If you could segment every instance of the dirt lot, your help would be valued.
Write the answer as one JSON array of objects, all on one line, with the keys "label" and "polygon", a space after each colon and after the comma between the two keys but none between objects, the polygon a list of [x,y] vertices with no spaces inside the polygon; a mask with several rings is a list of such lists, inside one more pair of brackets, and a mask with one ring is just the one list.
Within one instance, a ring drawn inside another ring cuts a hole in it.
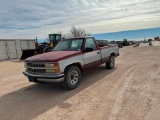
[{"label": "dirt lot", "polygon": [[103,64],[99,67],[94,70],[84,74],[80,85],[78,88],[72,91],[66,91],[60,88],[58,84],[36,84],[28,82],[28,79],[21,73],[24,69],[23,65],[23,61],[8,61],[0,62],[0,120],[28,120],[32,119],[49,120],[58,120],[62,119],[73,120],[117,120],[160,120],[160,47],[134,47],[131,46],[120,49],[120,56],[116,60],[116,64],[115,69],[111,70],[106,70]]}]

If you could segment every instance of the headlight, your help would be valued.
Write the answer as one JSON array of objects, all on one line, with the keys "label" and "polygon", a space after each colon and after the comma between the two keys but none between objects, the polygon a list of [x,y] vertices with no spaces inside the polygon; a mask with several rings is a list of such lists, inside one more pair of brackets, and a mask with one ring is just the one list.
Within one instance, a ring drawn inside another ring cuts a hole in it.
[{"label": "headlight", "polygon": [[46,73],[59,73],[60,71],[58,63],[46,63],[45,65],[46,69]]},{"label": "headlight", "polygon": [[60,73],[60,69],[58,68],[54,69],[46,69],[46,73]]},{"label": "headlight", "polygon": [[45,67],[51,68],[54,67],[58,67],[58,63],[47,63],[46,62]]}]

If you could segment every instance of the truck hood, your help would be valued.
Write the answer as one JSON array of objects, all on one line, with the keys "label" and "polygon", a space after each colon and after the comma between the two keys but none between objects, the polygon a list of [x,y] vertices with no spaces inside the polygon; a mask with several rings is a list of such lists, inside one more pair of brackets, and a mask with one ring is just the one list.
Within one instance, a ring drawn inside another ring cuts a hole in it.
[{"label": "truck hood", "polygon": [[50,52],[46,53],[33,56],[26,59],[24,60],[27,62],[57,62],[61,60],[66,59],[70,57],[74,57],[73,56],[82,54],[82,52],[80,51],[53,51],[55,52]]}]

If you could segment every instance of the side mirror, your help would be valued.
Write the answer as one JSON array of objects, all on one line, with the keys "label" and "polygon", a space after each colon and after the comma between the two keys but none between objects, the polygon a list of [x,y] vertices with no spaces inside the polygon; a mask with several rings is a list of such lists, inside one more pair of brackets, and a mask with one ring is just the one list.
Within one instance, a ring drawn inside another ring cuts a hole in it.
[{"label": "side mirror", "polygon": [[86,47],[84,50],[84,52],[91,52],[95,49],[88,47]]}]

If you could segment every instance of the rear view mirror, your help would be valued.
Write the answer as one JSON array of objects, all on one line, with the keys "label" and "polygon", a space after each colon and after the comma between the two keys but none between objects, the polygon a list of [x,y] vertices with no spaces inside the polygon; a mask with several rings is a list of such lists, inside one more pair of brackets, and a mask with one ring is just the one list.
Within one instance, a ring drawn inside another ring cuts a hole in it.
[{"label": "rear view mirror", "polygon": [[86,47],[84,51],[85,52],[92,52],[93,50],[93,48],[87,47]]}]

